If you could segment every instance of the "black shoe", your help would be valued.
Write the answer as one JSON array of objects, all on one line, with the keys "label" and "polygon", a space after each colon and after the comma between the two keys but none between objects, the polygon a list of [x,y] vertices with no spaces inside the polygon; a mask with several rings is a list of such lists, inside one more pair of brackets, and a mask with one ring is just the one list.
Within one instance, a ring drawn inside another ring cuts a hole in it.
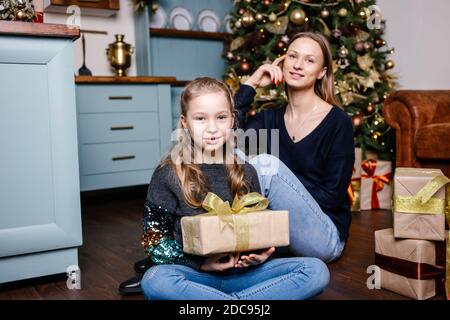
[{"label": "black shoe", "polygon": [[153,263],[150,258],[146,258],[137,262],[134,264],[134,268],[135,272],[139,275],[141,275],[146,271],[152,266],[153,266]]},{"label": "black shoe", "polygon": [[140,285],[141,277],[133,277],[121,283],[119,287],[119,292],[124,295],[141,294],[142,290]]}]

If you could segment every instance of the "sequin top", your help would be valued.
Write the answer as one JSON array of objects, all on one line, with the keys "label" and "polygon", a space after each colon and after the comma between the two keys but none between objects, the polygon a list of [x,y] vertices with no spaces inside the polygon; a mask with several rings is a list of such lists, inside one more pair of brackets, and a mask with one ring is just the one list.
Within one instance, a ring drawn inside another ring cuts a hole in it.
[{"label": "sequin top", "polygon": [[[166,166],[155,169],[150,182],[144,207],[143,232],[141,243],[146,253],[152,260],[156,264],[181,264],[190,266],[198,270],[204,258],[183,253],[182,248],[181,221],[181,217],[188,215],[197,215],[205,212],[204,208],[191,208],[184,200],[181,189],[181,184],[172,166],[166,164]],[[210,187],[209,191],[213,192],[225,201],[232,203],[233,199],[228,183],[228,174],[225,165],[221,164],[201,164],[200,167],[207,178]],[[261,192],[257,174],[253,166],[248,163],[244,163],[243,166],[245,179],[249,182],[250,192]]]}]

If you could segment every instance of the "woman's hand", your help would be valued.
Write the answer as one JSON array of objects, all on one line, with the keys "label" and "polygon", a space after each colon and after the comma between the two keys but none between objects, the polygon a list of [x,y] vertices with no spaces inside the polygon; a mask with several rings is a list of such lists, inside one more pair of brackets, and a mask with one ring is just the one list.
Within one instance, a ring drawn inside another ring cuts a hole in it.
[{"label": "woman's hand", "polygon": [[234,267],[238,268],[243,268],[248,267],[252,265],[258,265],[263,263],[275,252],[275,248],[271,247],[256,254],[257,253],[252,253],[248,255],[242,255]]},{"label": "woman's hand", "polygon": [[200,268],[202,271],[211,272],[222,272],[234,267],[239,259],[239,253],[231,253],[229,254],[219,254],[206,257],[203,263]]},{"label": "woman's hand", "polygon": [[285,59],[285,55],[284,55],[274,60],[271,64],[264,64],[259,67],[248,79],[244,84],[252,86],[255,89],[259,87],[264,87],[269,85],[274,82],[277,85],[283,81],[283,75],[282,70],[279,65]]}]

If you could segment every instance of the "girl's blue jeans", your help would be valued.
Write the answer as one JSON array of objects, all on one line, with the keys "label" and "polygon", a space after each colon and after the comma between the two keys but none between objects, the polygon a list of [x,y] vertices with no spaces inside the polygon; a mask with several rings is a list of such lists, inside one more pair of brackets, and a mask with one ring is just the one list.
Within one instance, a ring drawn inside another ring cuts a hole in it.
[{"label": "girl's blue jeans", "polygon": [[329,282],[329,272],[325,263],[319,259],[313,258],[302,258],[293,257],[272,259],[263,264],[243,269],[232,269],[222,273],[202,272],[183,265],[159,265],[151,267],[144,275],[141,281],[141,286],[145,299],[158,300],[293,300],[307,299],[320,293],[326,288]]}]

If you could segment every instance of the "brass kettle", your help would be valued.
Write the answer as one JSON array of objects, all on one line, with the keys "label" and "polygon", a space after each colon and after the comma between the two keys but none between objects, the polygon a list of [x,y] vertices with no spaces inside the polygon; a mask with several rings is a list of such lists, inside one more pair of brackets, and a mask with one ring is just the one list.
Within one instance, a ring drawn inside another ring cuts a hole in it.
[{"label": "brass kettle", "polygon": [[106,52],[108,59],[111,65],[115,70],[118,77],[126,76],[126,69],[130,68],[131,62],[131,57],[134,52],[134,48],[129,44],[123,41],[125,35],[121,34],[115,34],[116,41],[108,45]]}]

